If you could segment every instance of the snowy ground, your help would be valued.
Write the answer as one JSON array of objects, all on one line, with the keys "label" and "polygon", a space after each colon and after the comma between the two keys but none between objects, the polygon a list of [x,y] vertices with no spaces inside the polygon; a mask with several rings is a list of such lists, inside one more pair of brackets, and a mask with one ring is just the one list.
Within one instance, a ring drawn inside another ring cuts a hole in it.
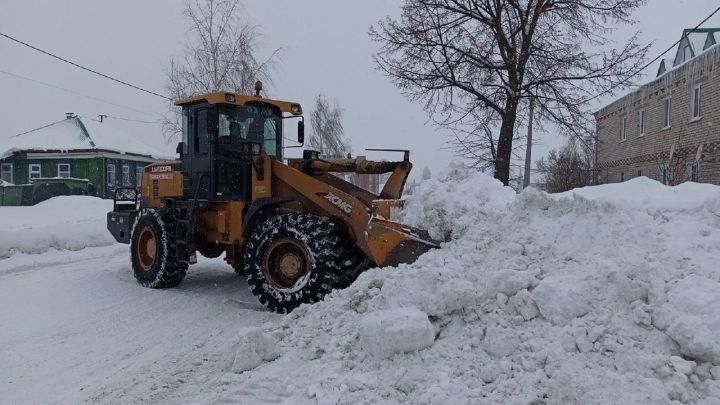
[{"label": "snowy ground", "polygon": [[[720,195],[720,187],[688,184],[673,188],[642,178],[619,184],[584,189],[555,196],[529,190],[518,196],[487,177],[456,170],[443,179],[424,182],[403,213],[406,222],[428,228],[435,236],[448,238],[442,249],[425,254],[414,265],[365,272],[354,285],[313,306],[304,306],[285,317],[257,309],[242,280],[220,261],[201,261],[177,290],[154,291],[137,287],[129,269],[126,247],[114,244],[71,252],[42,249],[42,254],[15,253],[0,262],[0,403],[89,403],[478,404],[720,404]],[[17,232],[30,232],[18,219]]]}]

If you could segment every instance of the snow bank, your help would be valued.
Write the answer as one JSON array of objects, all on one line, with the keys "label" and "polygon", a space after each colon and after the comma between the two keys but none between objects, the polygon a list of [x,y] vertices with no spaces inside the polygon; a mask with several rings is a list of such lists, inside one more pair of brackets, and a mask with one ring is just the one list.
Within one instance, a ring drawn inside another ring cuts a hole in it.
[{"label": "snow bank", "polygon": [[[644,178],[620,184],[592,187],[552,196],[530,189],[518,195],[488,177],[453,169],[445,179],[422,182],[418,194],[409,198],[402,218],[411,224],[428,227],[435,236],[449,237],[442,249],[429,252],[411,265],[366,271],[350,288],[335,292],[318,304],[300,307],[277,324],[266,325],[266,333],[276,337],[282,356],[247,373],[230,385],[202,387],[201,402],[224,401],[244,403],[263,397],[258,387],[284,385],[283,395],[292,403],[529,404],[720,404],[720,271],[716,270],[720,247],[720,187],[696,184],[667,187]],[[422,320],[426,315],[435,333],[431,343]],[[414,318],[410,328],[402,320]],[[414,307],[412,317],[404,313]]]},{"label": "snow bank", "polygon": [[88,247],[106,246],[116,243],[106,228],[106,213],[112,210],[112,201],[86,196],[62,196],[49,199],[34,206],[24,207],[0,207],[0,259],[9,257],[17,252],[32,254],[43,253],[51,249],[72,250],[78,250]]}]

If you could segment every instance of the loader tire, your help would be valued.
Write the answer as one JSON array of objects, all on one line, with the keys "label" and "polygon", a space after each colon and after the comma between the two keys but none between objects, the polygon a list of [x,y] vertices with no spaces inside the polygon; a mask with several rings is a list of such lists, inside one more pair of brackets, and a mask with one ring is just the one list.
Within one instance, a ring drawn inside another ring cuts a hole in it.
[{"label": "loader tire", "polygon": [[349,287],[358,277],[361,273],[374,266],[373,261],[368,257],[353,243],[348,241],[343,252],[343,259],[342,268],[333,286],[336,289],[343,289]]},{"label": "loader tire", "polygon": [[148,288],[169,288],[177,286],[185,277],[188,265],[176,262],[175,229],[175,224],[170,215],[161,211],[149,209],[141,212],[133,228],[130,246],[132,267],[134,275],[138,283]]},{"label": "loader tire", "polygon": [[304,303],[311,303],[319,301],[337,285],[343,261],[341,245],[342,237],[338,225],[326,218],[292,212],[278,214],[265,220],[254,229],[248,241],[244,254],[245,270],[250,288],[259,301],[268,308],[279,313],[287,313]]}]

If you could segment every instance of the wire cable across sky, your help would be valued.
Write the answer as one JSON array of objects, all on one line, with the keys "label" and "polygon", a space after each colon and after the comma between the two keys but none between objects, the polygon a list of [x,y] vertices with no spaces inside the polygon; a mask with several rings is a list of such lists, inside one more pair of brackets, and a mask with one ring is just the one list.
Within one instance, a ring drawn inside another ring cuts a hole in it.
[{"label": "wire cable across sky", "polygon": [[121,84],[135,89],[161,98],[172,101],[172,99],[164,95],[158,93],[110,76],[79,64],[44,50],[22,41],[7,34],[0,32],[0,36],[4,37],[10,40],[34,50],[86,71]]}]

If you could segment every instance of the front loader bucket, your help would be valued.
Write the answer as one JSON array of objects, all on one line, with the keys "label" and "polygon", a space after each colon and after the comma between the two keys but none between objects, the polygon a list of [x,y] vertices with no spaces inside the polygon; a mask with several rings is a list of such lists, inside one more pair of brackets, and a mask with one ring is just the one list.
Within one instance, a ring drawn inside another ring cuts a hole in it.
[{"label": "front loader bucket", "polygon": [[372,218],[369,223],[365,235],[367,244],[371,253],[372,259],[378,267],[392,266],[396,266],[401,263],[412,263],[421,255],[431,249],[435,248],[439,248],[439,244],[431,239],[426,231],[378,218]]}]

